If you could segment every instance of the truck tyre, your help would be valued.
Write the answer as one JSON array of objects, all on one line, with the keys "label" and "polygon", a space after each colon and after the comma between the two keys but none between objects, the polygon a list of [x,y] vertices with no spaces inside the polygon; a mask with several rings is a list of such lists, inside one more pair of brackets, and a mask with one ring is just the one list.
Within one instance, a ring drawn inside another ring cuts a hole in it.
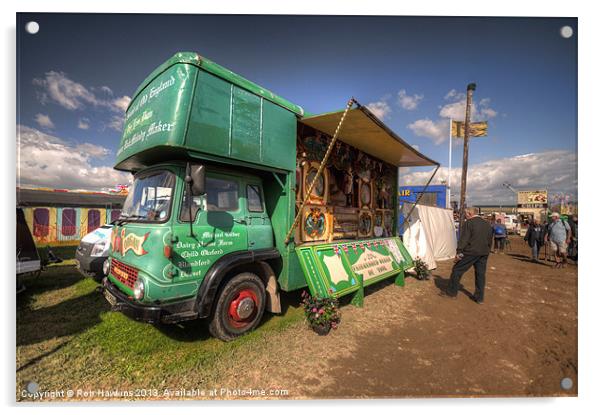
[{"label": "truck tyre", "polygon": [[245,272],[237,275],[226,282],[221,289],[209,325],[209,330],[212,336],[224,341],[229,341],[249,332],[256,328],[260,322],[264,312],[266,300],[265,286],[260,278],[255,274],[249,272]]}]

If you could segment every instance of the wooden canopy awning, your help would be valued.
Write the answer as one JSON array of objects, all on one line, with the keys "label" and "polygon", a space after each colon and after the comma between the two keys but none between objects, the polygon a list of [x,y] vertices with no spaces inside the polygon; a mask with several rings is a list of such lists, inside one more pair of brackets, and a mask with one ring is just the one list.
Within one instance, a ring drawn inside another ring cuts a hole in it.
[{"label": "wooden canopy awning", "polygon": [[[350,109],[340,131],[338,139],[372,156],[398,167],[425,166],[439,165],[439,163],[425,156],[403,140],[374,115],[370,110],[360,105],[356,108]],[[344,111],[339,111],[300,118],[300,122],[332,137]]]}]

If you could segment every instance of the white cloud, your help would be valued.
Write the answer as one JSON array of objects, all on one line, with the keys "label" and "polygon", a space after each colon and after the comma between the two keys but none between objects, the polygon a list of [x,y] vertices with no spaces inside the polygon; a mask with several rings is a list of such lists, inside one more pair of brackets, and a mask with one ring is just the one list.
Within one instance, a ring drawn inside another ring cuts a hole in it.
[{"label": "white cloud", "polygon": [[110,154],[110,150],[104,147],[90,143],[82,143],[84,144],[79,144],[75,146],[75,150],[80,152],[83,155],[88,156],[92,158],[103,158]]},{"label": "white cloud", "polygon": [[408,95],[405,89],[401,89],[398,93],[398,101],[402,108],[408,110],[412,110],[416,109],[419,103],[424,97],[424,95],[420,95],[416,94],[412,95]]},{"label": "white cloud", "polygon": [[128,106],[132,99],[128,96],[123,96],[113,100],[112,103],[113,107],[118,109],[125,114],[126,111]]},{"label": "white cloud", "polygon": [[113,115],[107,125],[110,128],[118,132],[122,132],[124,124],[124,119],[126,118],[122,115]]},{"label": "white cloud", "polygon": [[107,86],[102,86],[101,85],[100,90],[109,95],[113,95],[113,93],[112,89]]},{"label": "white cloud", "polygon": [[[42,104],[52,101],[69,110],[81,110],[87,106],[99,107],[103,107],[117,113],[125,112],[127,105],[131,99],[127,95],[116,99],[106,99],[98,96],[93,92],[98,89],[91,87],[89,88],[68,78],[66,74],[62,72],[50,71],[45,74],[44,78],[37,78],[33,79],[33,84],[39,87],[38,96]],[[108,87],[104,86],[100,88],[103,93],[113,96],[113,92]]]},{"label": "white cloud", "polygon": [[34,118],[35,122],[41,127],[47,129],[54,129],[55,127],[54,123],[52,121],[49,116],[44,114],[38,113]]},{"label": "white cloud", "polygon": [[444,99],[447,100],[457,99],[462,94],[457,91],[458,90],[452,89],[445,95]]},{"label": "white cloud", "polygon": [[[567,150],[551,150],[546,152],[528,154],[492,160],[477,164],[469,165],[467,175],[467,200],[469,204],[497,204],[516,203],[515,197],[512,192],[501,185],[505,182],[510,183],[518,190],[540,189],[547,188],[550,193],[557,192],[564,192],[570,194],[573,201],[577,192],[577,154]],[[402,176],[402,183],[418,185],[425,184],[432,173],[427,171],[410,173]],[[459,200],[461,173],[461,168],[453,168],[451,176],[452,180],[452,194],[459,195],[453,198]],[[435,184],[447,179],[447,168],[442,167],[433,180]]]},{"label": "white cloud", "polygon": [[428,118],[417,120],[407,126],[417,136],[429,138],[437,145],[442,143],[449,139],[449,121],[444,119],[433,121]]},{"label": "white cloud", "polygon": [[90,122],[89,119],[84,117],[84,118],[79,119],[78,124],[78,128],[84,130],[88,130],[90,126]]},{"label": "white cloud", "polygon": [[18,157],[17,170],[17,182],[19,186],[44,186],[56,188],[99,190],[105,188],[112,188],[117,184],[126,184],[130,182],[130,174],[116,171],[110,166],[92,166],[93,160],[100,159],[109,154],[109,150],[103,147],[89,143],[73,144],[55,136],[44,133],[28,126],[18,125],[17,130],[18,137],[17,144]]},{"label": "white cloud", "polygon": [[[451,118],[457,121],[464,121],[466,113],[466,94],[457,92],[454,88],[446,94],[445,99],[447,101],[453,101],[441,107],[439,114],[442,118]],[[484,121],[493,118],[497,115],[497,111],[490,107],[491,99],[489,98],[484,98],[479,101],[474,101],[471,110],[471,121]]]},{"label": "white cloud", "polygon": [[373,102],[366,105],[367,108],[377,117],[382,120],[384,120],[388,115],[391,111],[391,109],[389,105],[386,101],[387,100],[380,100],[382,101]]},{"label": "white cloud", "polygon": [[[444,143],[449,138],[449,118],[459,121],[465,120],[466,104],[466,95],[453,89],[444,96],[444,101],[451,101],[440,107],[439,116],[442,117],[438,120],[433,120],[426,118],[417,120],[407,126],[410,129],[418,136],[431,138],[436,145]],[[485,121],[497,116],[498,112],[491,107],[491,98],[484,98],[479,101],[474,101],[471,110],[471,121]]]}]

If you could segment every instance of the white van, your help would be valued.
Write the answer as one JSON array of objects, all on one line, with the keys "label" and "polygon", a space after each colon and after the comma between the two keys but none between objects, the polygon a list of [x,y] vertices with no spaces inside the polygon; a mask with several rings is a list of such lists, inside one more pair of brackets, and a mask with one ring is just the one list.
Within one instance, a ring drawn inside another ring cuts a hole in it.
[{"label": "white van", "polygon": [[81,240],[75,256],[77,269],[85,276],[92,277],[99,282],[108,272],[108,264],[107,260],[109,253],[110,239],[113,226],[110,224],[106,224],[84,236]]},{"label": "white van", "polygon": [[505,215],[505,218],[504,223],[507,230],[508,234],[518,234],[519,230],[518,220],[517,215],[511,214],[509,215]]}]

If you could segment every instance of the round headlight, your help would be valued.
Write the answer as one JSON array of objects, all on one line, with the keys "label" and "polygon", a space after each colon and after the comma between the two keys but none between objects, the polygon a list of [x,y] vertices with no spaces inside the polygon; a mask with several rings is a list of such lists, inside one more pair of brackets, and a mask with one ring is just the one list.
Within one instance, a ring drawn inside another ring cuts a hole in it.
[{"label": "round headlight", "polygon": [[134,297],[137,301],[138,300],[142,299],[144,295],[144,285],[141,279],[136,280],[136,281],[133,286],[133,291]]},{"label": "round headlight", "polygon": [[108,258],[104,261],[103,266],[103,268],[102,269],[105,276],[108,276],[110,269],[110,261]]}]

